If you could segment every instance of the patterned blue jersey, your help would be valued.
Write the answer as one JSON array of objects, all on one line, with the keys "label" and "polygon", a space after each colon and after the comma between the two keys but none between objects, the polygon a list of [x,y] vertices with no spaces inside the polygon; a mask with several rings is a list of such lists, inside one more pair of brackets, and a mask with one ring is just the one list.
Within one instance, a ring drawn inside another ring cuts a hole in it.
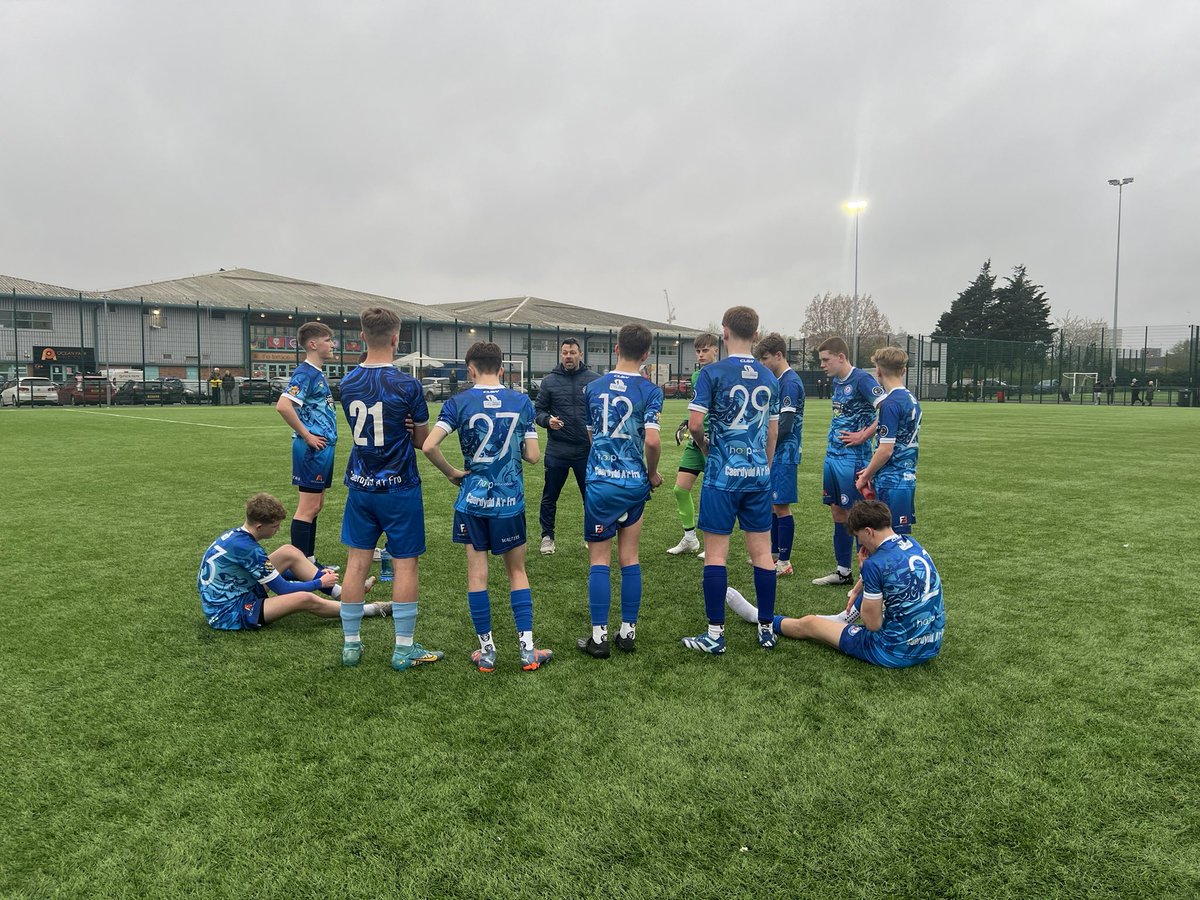
[{"label": "patterned blue jersey", "polygon": [[340,387],[341,402],[351,429],[352,445],[344,482],[352,489],[376,493],[392,493],[420,488],[420,481],[412,439],[406,427],[406,418],[411,417],[415,426],[428,424],[429,412],[419,382],[413,377],[400,371],[390,364],[360,364],[343,378]]},{"label": "patterned blue jersey", "polygon": [[337,422],[336,405],[330,389],[322,370],[305,360],[296,367],[288,386],[285,396],[295,404],[298,416],[302,424],[315,435],[326,438],[328,443],[335,443],[337,439]]},{"label": "patterned blue jersey", "polygon": [[908,664],[936,656],[941,646],[945,621],[941,580],[931,558],[915,540],[903,535],[897,535],[884,541],[862,566],[863,599],[883,601],[883,623],[880,630],[870,634],[867,646],[875,662],[886,665]]},{"label": "patterned blue jersey", "polygon": [[732,492],[768,491],[770,487],[770,472],[766,455],[769,421],[777,421],[780,409],[779,382],[769,370],[750,355],[732,355],[702,368],[696,384],[695,396],[688,409],[708,414],[709,451],[704,474],[706,487]]},{"label": "patterned blue jersey", "polygon": [[601,483],[620,488],[644,488],[648,497],[649,485],[644,459],[645,429],[659,429],[663,402],[662,390],[640,374],[617,371],[613,371],[590,382],[584,390],[587,413],[587,428],[592,438],[587,467],[586,484]]},{"label": "patterned blue jersey", "polygon": [[264,584],[275,577],[276,572],[265,551],[251,535],[239,526],[220,535],[209,547],[204,554],[198,575],[198,587],[203,612],[210,626],[217,628],[235,629],[239,627],[243,608],[266,596]]},{"label": "patterned blue jersey", "polygon": [[918,437],[922,414],[920,406],[914,396],[904,387],[897,387],[889,391],[879,405],[879,417],[878,440],[880,444],[894,443],[893,454],[885,465],[876,474],[876,478],[903,477],[906,472],[915,475],[918,453]]},{"label": "patterned blue jersey", "polygon": [[803,422],[805,399],[804,387],[797,373],[789,367],[779,379],[780,413],[793,412],[795,417],[792,432],[785,438],[779,438],[772,464],[798,465],[801,459],[801,434]]},{"label": "patterned blue jersey", "polygon": [[869,441],[854,447],[844,445],[838,436],[840,432],[857,432],[870,426],[876,420],[875,407],[882,399],[885,393],[874,377],[862,369],[852,368],[844,379],[831,378],[832,420],[830,428],[826,455],[831,457],[858,458],[865,462],[873,455]]},{"label": "patterned blue jersey", "polygon": [[478,386],[452,396],[443,405],[435,425],[449,433],[458,431],[467,476],[462,483],[454,508],[458,512],[477,516],[501,518],[523,513],[525,509],[522,462],[522,446],[526,438],[537,438],[534,407],[527,395],[501,386]]}]

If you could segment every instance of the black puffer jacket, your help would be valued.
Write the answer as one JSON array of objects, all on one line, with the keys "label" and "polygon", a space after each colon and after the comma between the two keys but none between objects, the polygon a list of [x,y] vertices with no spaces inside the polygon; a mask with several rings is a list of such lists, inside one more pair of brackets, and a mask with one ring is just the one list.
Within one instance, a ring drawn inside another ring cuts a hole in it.
[{"label": "black puffer jacket", "polygon": [[[582,363],[574,370],[569,372],[560,364],[543,378],[536,398],[536,423],[547,430],[548,440],[545,455],[548,461],[551,457],[560,460],[574,460],[587,457],[590,449],[590,442],[586,431],[587,417],[584,387],[600,376]],[[563,428],[556,430],[548,428],[550,416],[556,416],[564,421]]]}]

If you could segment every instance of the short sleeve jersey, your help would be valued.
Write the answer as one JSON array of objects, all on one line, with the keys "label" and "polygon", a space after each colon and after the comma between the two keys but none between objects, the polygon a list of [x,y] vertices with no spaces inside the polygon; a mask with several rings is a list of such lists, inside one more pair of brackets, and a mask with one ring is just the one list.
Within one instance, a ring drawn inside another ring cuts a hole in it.
[{"label": "short sleeve jersey", "polygon": [[661,389],[640,374],[614,371],[595,379],[586,386],[587,428],[593,439],[588,459],[586,483],[591,484],[600,482],[617,487],[644,487],[649,493],[649,482],[644,460],[645,433],[647,429],[659,430],[664,396]]},{"label": "short sleeve jersey", "polygon": [[913,395],[905,387],[897,387],[888,392],[879,406],[879,426],[877,434],[879,444],[894,443],[892,456],[876,476],[881,475],[915,473],[918,454],[918,437],[922,414],[920,406]]},{"label": "short sleeve jersey", "polygon": [[705,487],[732,492],[753,492],[770,490],[770,471],[766,454],[769,423],[778,419],[780,408],[779,384],[774,375],[754,357],[738,354],[704,366],[697,381],[695,396],[688,409],[708,414],[709,452],[704,473]]},{"label": "short sleeve jersey", "polygon": [[799,464],[801,457],[802,430],[805,400],[805,393],[803,384],[797,373],[789,367],[779,379],[780,414],[792,412],[795,417],[792,430],[786,438],[781,437],[777,443],[773,463],[793,465]]},{"label": "short sleeve jersey", "polygon": [[296,367],[284,396],[295,404],[298,416],[303,425],[315,435],[323,437],[331,444],[337,441],[337,422],[336,405],[323,371],[305,360]]},{"label": "short sleeve jersey", "polygon": [[920,661],[937,655],[942,641],[945,619],[941,580],[932,560],[916,541],[907,536],[897,535],[884,541],[862,566],[863,598],[869,600],[883,600],[883,623],[880,630],[871,634],[868,643],[875,662],[896,665]]},{"label": "short sleeve jersey", "polygon": [[429,411],[418,380],[388,364],[360,364],[342,379],[340,389],[341,402],[351,429],[352,445],[344,482],[351,489],[377,493],[395,493],[420,488],[420,481],[412,438],[406,427],[406,419],[410,417],[415,425],[426,425],[429,419]]},{"label": "short sleeve jersey", "polygon": [[454,395],[443,404],[435,426],[449,433],[457,432],[467,475],[461,486],[454,507],[460,513],[490,518],[502,518],[524,513],[525,509],[521,445],[528,438],[537,438],[534,407],[528,396],[504,386],[477,386]]},{"label": "short sleeve jersey", "polygon": [[240,526],[221,534],[204,553],[198,575],[198,587],[203,612],[209,624],[215,627],[236,626],[239,620],[242,606],[266,596],[264,584],[275,577],[276,571],[260,544]]},{"label": "short sleeve jersey", "polygon": [[846,446],[839,438],[840,432],[857,432],[870,426],[875,421],[875,408],[883,399],[884,391],[873,376],[859,368],[852,368],[844,379],[833,377],[831,382],[832,416],[826,455],[832,457],[869,459],[872,452],[869,441],[857,446]]}]

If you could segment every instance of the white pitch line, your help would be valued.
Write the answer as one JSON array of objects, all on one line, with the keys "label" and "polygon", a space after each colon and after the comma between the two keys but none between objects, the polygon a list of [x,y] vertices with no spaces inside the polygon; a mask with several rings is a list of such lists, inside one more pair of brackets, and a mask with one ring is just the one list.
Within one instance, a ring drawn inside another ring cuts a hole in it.
[{"label": "white pitch line", "polygon": [[240,430],[235,426],[221,425],[206,423],[201,423],[167,419],[156,417],[137,416],[133,415],[110,413],[88,410],[78,410],[73,414],[86,414],[107,416],[121,418],[137,419],[164,423],[190,425],[198,427],[212,427],[233,430]]}]

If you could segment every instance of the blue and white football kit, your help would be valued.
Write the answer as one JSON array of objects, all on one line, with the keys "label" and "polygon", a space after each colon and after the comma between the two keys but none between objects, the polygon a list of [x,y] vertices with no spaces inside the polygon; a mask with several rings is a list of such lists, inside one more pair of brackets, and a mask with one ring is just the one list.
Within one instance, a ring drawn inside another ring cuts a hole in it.
[{"label": "blue and white football kit", "polygon": [[537,439],[534,407],[528,396],[505,387],[477,385],[470,390],[455,394],[444,403],[434,426],[450,433],[457,431],[467,474],[462,483],[454,507],[453,542],[468,543],[477,550],[501,554],[526,543],[525,507],[521,448],[527,438]]},{"label": "blue and white football kit", "polygon": [[884,391],[873,376],[861,369],[853,368],[844,379],[835,377],[831,380],[832,392],[832,417],[823,471],[823,503],[848,509],[862,498],[855,485],[857,474],[868,464],[872,451],[869,440],[857,446],[849,446],[843,443],[839,436],[842,432],[858,432],[870,426],[876,419],[876,407],[884,398]]},{"label": "blue and white football kit", "polygon": [[885,540],[862,566],[863,600],[883,600],[883,626],[877,631],[873,632],[858,624],[847,625],[840,634],[839,649],[851,656],[885,667],[906,667],[935,657],[940,650],[945,624],[945,615],[941,581],[932,560],[919,544],[908,535],[896,535]]},{"label": "blue and white football kit", "polygon": [[586,541],[593,542],[612,539],[617,531],[637,522],[650,495],[650,486],[644,460],[645,433],[647,429],[659,430],[663,399],[662,390],[640,374],[614,371],[589,383],[584,390],[587,413],[587,427],[592,439],[587,465],[584,513]]},{"label": "blue and white football kit", "polygon": [[395,558],[413,558],[425,552],[425,527],[420,481],[412,438],[405,425],[410,416],[415,426],[427,425],[430,414],[418,380],[388,364],[361,364],[341,379],[341,402],[352,432],[352,446],[344,481],[349,488],[342,528],[342,544],[357,549],[374,549],[381,533],[387,534],[386,550]]},{"label": "blue and white football kit", "polygon": [[782,436],[778,439],[771,467],[771,499],[773,504],[783,505],[797,502],[797,480],[798,468],[801,458],[801,434],[804,414],[805,394],[802,382],[796,372],[789,367],[779,379],[780,415],[790,414],[794,416],[792,429],[787,436]]},{"label": "blue and white football kit", "polygon": [[205,551],[198,574],[198,587],[203,612],[209,625],[218,630],[236,630],[261,627],[263,602],[267,596],[265,584],[273,580],[277,573],[267,554],[255,539],[240,526],[222,534]]},{"label": "blue and white football kit", "polygon": [[304,491],[324,491],[331,485],[337,436],[337,419],[335,402],[322,370],[305,360],[296,367],[284,396],[294,404],[301,423],[314,435],[325,438],[326,446],[320,450],[314,450],[297,434],[293,434],[292,457],[292,484]]},{"label": "blue and white football kit", "polygon": [[689,410],[708,414],[709,449],[701,494],[698,528],[706,533],[731,534],[736,520],[744,532],[767,532],[771,523],[771,485],[770,466],[766,455],[769,423],[778,420],[780,408],[779,383],[771,371],[749,355],[732,355],[702,368]]},{"label": "blue and white football kit", "polygon": [[[746,533],[770,532],[772,523],[771,469],[767,454],[771,423],[778,421],[780,410],[779,382],[770,370],[748,354],[735,354],[706,366],[701,371],[689,410],[708,414],[708,450],[697,526],[707,534],[731,534],[736,521]],[[683,639],[685,648],[718,655],[725,652],[724,623],[728,572],[725,565],[712,565],[705,562],[702,583],[709,633]],[[754,567],[755,593],[760,620],[759,643],[765,650],[775,647],[775,637],[770,627],[774,611],[776,588],[776,569]]]},{"label": "blue and white football kit", "polygon": [[878,441],[880,445],[891,443],[894,447],[891,457],[874,475],[873,484],[878,499],[888,505],[892,514],[892,527],[898,534],[909,534],[915,521],[915,497],[918,439],[922,413],[919,403],[905,387],[896,387],[889,391],[879,405]]}]

